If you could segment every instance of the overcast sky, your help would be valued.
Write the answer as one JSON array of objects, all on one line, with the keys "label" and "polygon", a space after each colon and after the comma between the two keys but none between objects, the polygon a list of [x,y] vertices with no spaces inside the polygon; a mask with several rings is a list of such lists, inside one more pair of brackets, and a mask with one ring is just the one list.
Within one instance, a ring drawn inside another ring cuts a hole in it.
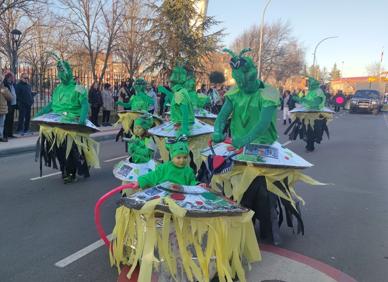
[{"label": "overcast sky", "polygon": [[[311,65],[313,58],[312,53],[317,42],[328,36],[338,36],[338,38],[329,40],[322,43],[317,50],[317,63],[322,66],[326,66],[330,70],[335,62],[341,70],[343,64],[344,76],[359,76],[366,75],[366,66],[375,62],[379,62],[383,45],[385,48],[383,66],[388,69],[388,0],[309,0],[272,0],[266,14],[265,21],[269,23],[279,20],[289,21],[293,29],[293,34],[305,46],[307,63]],[[218,20],[222,21],[221,26],[225,28],[227,35],[223,43],[228,46],[240,34],[254,24],[260,24],[262,11],[267,0],[209,0],[208,15],[215,16]]]}]

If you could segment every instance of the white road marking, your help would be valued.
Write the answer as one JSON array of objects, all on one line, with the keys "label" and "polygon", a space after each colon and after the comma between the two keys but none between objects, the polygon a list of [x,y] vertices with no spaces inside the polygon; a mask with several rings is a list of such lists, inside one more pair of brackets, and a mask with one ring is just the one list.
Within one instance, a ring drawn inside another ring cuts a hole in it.
[{"label": "white road marking", "polygon": [[[67,266],[85,256],[99,248],[104,245],[104,243],[102,239],[101,239],[97,241],[84,248],[69,256],[55,263],[54,265],[58,267],[63,268]],[[110,234],[106,237],[111,241],[112,239],[112,234]]]},{"label": "white road marking", "polygon": [[124,155],[126,156],[122,156],[111,159],[105,160],[103,161],[106,163],[121,159],[128,157],[128,155]]},{"label": "white road marking", "polygon": [[54,176],[62,173],[60,172],[54,172],[56,173],[46,174],[48,175],[43,175],[38,177],[30,178],[31,181],[38,180],[40,179],[49,177]]},{"label": "white road marking", "polygon": [[286,141],[283,145],[282,143],[282,146],[286,146],[290,144],[291,142],[292,144],[292,140],[290,140]]}]

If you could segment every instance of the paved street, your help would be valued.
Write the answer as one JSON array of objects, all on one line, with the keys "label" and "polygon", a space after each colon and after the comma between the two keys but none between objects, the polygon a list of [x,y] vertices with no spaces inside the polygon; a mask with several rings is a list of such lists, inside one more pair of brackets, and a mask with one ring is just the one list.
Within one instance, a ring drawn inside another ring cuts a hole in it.
[{"label": "paved street", "polygon": [[[286,145],[316,166],[304,172],[320,181],[332,184],[325,187],[315,187],[299,184],[296,188],[307,203],[302,209],[306,232],[304,237],[295,235],[284,224],[281,229],[284,243],[279,247],[296,252],[320,261],[347,273],[358,281],[368,282],[383,281],[388,277],[388,190],[387,186],[388,164],[388,115],[350,115],[346,111],[335,115],[334,121],[329,125],[331,136],[330,140],[325,139],[313,153],[306,153],[302,142],[298,140]],[[59,175],[33,180],[39,173],[39,166],[34,161],[34,153],[28,153],[0,158],[0,227],[0,281],[115,281],[117,277],[116,269],[110,268],[106,247],[101,247],[62,268],[55,266],[57,262],[71,255],[95,242],[99,239],[93,223],[93,210],[95,202],[103,193],[120,184],[112,175],[112,167],[119,160],[110,160],[124,155],[124,145],[105,140],[101,145],[101,169],[92,171],[91,178],[69,185],[63,185]],[[102,210],[102,218],[106,230],[110,232],[114,223],[115,200],[110,200]],[[281,135],[285,127],[279,121],[278,130]],[[45,168],[44,175],[56,172]],[[262,281],[264,277],[254,277],[252,281]],[[287,141],[285,136],[280,137],[281,144]]]}]

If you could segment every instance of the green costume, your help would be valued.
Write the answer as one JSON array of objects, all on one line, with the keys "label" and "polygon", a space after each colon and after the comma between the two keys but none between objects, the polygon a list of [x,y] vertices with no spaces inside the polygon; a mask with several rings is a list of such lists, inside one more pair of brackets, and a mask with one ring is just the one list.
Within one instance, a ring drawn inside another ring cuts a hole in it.
[{"label": "green costume", "polygon": [[148,112],[150,108],[154,103],[153,99],[149,96],[146,93],[146,82],[145,80],[140,78],[135,81],[134,85],[135,91],[135,95],[133,95],[128,103],[125,103],[121,101],[118,101],[117,104],[124,107],[129,108],[134,111],[144,111]]},{"label": "green costume", "polygon": [[[152,187],[158,184],[169,181],[176,184],[187,185],[196,185],[197,181],[195,175],[193,171],[189,166],[179,167],[174,164],[173,161],[169,161],[158,166],[155,171],[149,172],[149,173],[138,178],[139,187],[144,189],[145,188]],[[168,148],[170,152],[171,159],[179,155],[189,155],[189,149],[187,143],[181,141],[171,144],[169,144]]]},{"label": "green costume", "polygon": [[[133,135],[128,144],[128,153],[131,157],[131,162],[136,163],[145,163],[152,159],[154,151],[155,145],[151,137],[139,136]],[[134,121],[134,126],[139,126],[145,130],[145,135],[147,130],[152,126],[153,122],[153,117],[149,115],[145,115],[138,118]]]},{"label": "green costume", "polygon": [[61,82],[53,91],[51,102],[44,108],[35,115],[38,116],[51,112],[61,114],[63,115],[62,122],[68,122],[79,121],[79,124],[85,124],[89,109],[88,99],[86,89],[82,86],[75,83],[70,65],[67,61],[60,60],[57,56],[57,62],[58,76]]},{"label": "green costume", "polygon": [[210,99],[208,96],[204,95],[198,95],[195,88],[196,84],[196,80],[194,72],[189,71],[188,74],[187,79],[185,83],[185,87],[187,90],[194,109],[202,109],[208,104],[210,104]]},{"label": "green costume", "polygon": [[[99,167],[99,160],[98,155],[99,147],[97,142],[90,138],[89,134],[81,132],[77,129],[72,130],[64,129],[57,124],[52,125],[48,124],[40,125],[40,134],[38,144],[40,141],[40,160],[42,169],[42,159],[43,157],[47,166],[52,166],[56,168],[55,158],[59,163],[64,183],[69,183],[75,181],[77,174],[86,177],[90,177],[89,170],[90,167]],[[71,68],[68,62],[62,60],[54,54],[57,60],[57,67],[60,84],[54,89],[51,102],[39,112],[35,115],[38,116],[49,113],[53,113],[60,114],[61,119],[60,121],[64,123],[77,122],[82,125],[86,124],[89,107],[88,98],[85,88],[75,83]]]},{"label": "green costume", "polygon": [[236,82],[237,86],[225,94],[225,102],[219,114],[215,123],[215,131],[212,137],[213,141],[218,142],[222,142],[225,138],[224,130],[226,125],[227,120],[231,115],[231,127],[232,143],[234,147],[239,148],[250,143],[272,144],[278,137],[276,126],[276,109],[279,104],[279,92],[274,88],[257,79],[257,69],[250,57],[242,56],[251,49],[243,49],[238,56],[229,50],[225,49],[231,56],[232,75]]},{"label": "green costume", "polygon": [[300,103],[308,110],[322,110],[324,107],[326,101],[326,97],[324,93],[320,87],[320,85],[319,81],[318,81],[312,77],[308,77],[308,91],[305,97],[300,98],[298,97],[294,97],[295,100]]},{"label": "green costume", "polygon": [[170,78],[171,85],[173,94],[162,86],[158,86],[158,91],[166,94],[166,100],[171,101],[171,121],[176,124],[180,124],[180,128],[177,135],[190,135],[189,128],[190,124],[194,123],[194,109],[193,104],[187,89],[185,88],[185,84],[187,80],[187,72],[184,67],[180,66],[176,66],[172,71]]}]

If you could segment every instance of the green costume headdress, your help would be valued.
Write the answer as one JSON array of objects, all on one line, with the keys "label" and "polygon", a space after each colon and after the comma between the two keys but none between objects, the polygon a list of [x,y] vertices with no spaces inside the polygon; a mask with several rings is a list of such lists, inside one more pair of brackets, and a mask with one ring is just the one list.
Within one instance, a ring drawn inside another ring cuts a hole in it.
[{"label": "green costume headdress", "polygon": [[178,155],[188,155],[189,153],[189,148],[187,142],[179,141],[178,142],[171,144],[167,147],[170,153],[171,158],[173,158]]},{"label": "green costume headdress", "polygon": [[152,115],[148,114],[145,114],[135,119],[134,124],[139,126],[146,130],[147,130],[152,127],[153,123],[153,119]]},{"label": "green costume headdress", "polygon": [[62,83],[66,85],[70,84],[71,83],[75,83],[72,71],[70,64],[66,61],[63,60],[53,52],[49,52],[50,55],[55,58],[57,62],[56,64],[58,72],[58,76]]},{"label": "green costume headdress", "polygon": [[251,57],[243,56],[243,55],[252,50],[249,48],[245,48],[237,55],[232,51],[226,48],[222,50],[227,53],[231,56],[230,65],[232,69],[232,76],[235,80],[239,89],[240,89],[246,93],[251,93],[255,92],[260,88],[264,87],[264,84],[256,78],[258,74],[257,68],[253,61]]}]

